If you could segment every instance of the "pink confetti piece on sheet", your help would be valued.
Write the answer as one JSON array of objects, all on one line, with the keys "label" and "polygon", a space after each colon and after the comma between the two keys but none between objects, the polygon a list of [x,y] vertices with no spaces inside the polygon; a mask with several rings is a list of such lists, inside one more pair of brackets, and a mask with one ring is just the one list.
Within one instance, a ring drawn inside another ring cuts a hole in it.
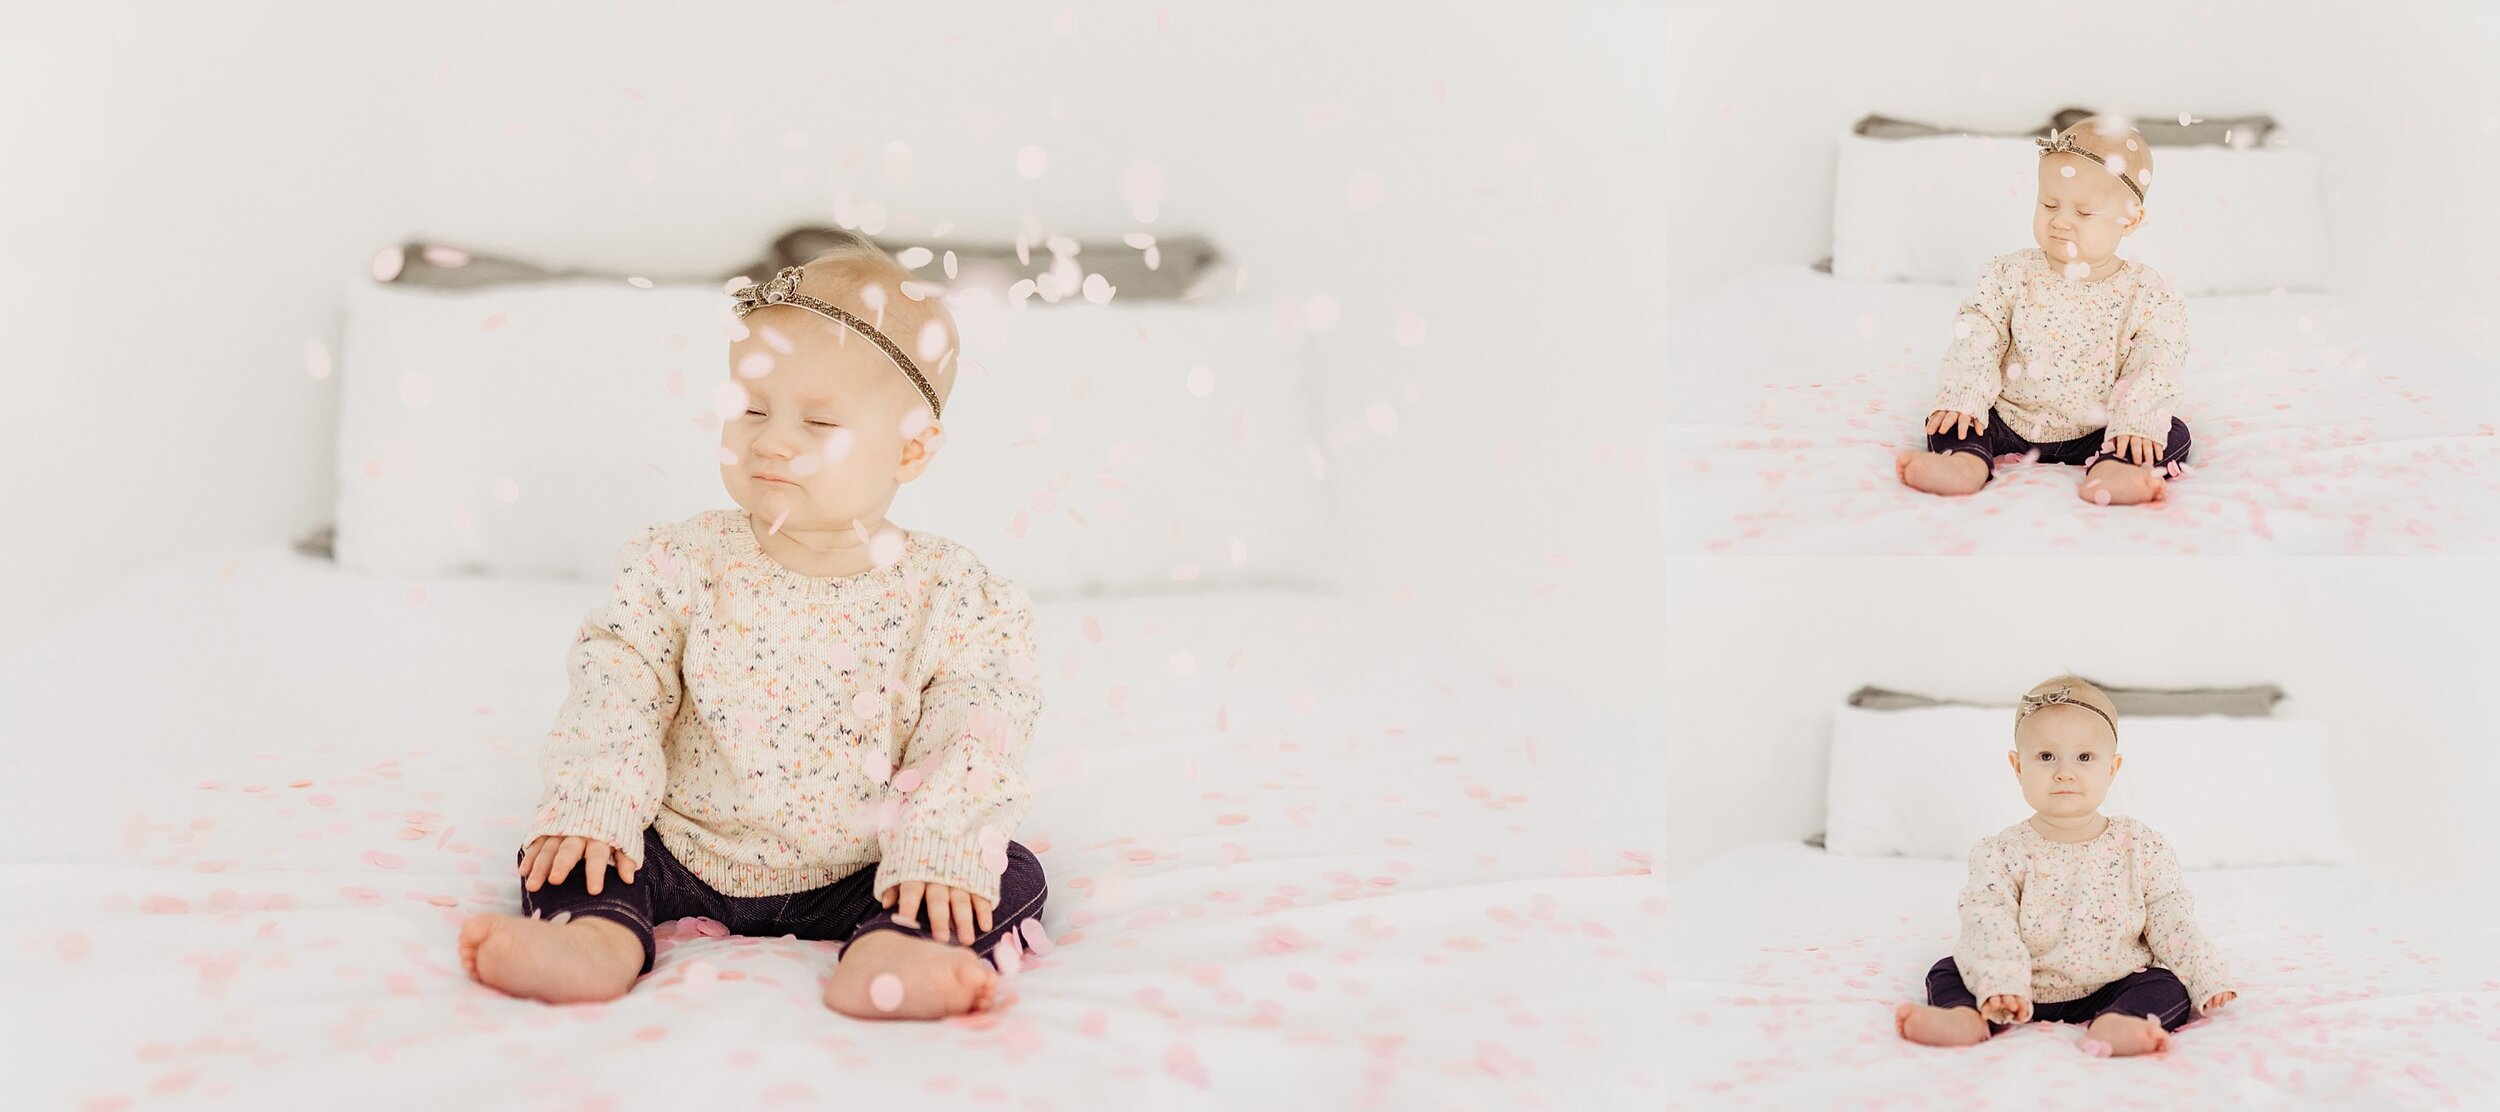
[{"label": "pink confetti piece on sheet", "polygon": [[397,869],[406,865],[406,860],[398,855],[378,850],[367,850],[359,857],[363,862],[376,867],[390,869]]},{"label": "pink confetti piece on sheet", "polygon": [[1206,1088],[1210,1083],[1209,1072],[1191,1047],[1186,1044],[1175,1043],[1165,1052],[1164,1065],[1167,1073],[1195,1087]]},{"label": "pink confetti piece on sheet", "polygon": [[684,983],[689,990],[698,994],[706,993],[713,989],[722,978],[722,973],[716,966],[704,961],[696,961],[689,964],[684,975]]}]

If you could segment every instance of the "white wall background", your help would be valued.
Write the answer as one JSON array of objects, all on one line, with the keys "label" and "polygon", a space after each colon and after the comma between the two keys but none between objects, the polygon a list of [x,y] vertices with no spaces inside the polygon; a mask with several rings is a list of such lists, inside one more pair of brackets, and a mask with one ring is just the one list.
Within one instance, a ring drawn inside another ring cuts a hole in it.
[{"label": "white wall background", "polygon": [[[2500,287],[2500,208],[2489,201],[2500,155],[2500,5],[2459,0],[2192,2],[2128,0],[2078,5],[2031,0],[1870,5],[1796,0],[1782,3],[1705,2],[1673,5],[1661,63],[1676,74],[1670,107],[1671,163],[1705,189],[1703,198],[1675,221],[1678,265],[1668,277],[1670,296],[1691,296],[1733,270],[1827,256],[1836,164],[1832,137],[1870,111],[1960,129],[2013,132],[2039,128],[2058,109],[2073,106],[2146,117],[2272,115],[2284,142],[2320,153],[2325,165],[2328,211],[2341,291],[2370,294],[2441,290],[2459,304],[2488,306]],[[2008,250],[2027,245],[2017,226]]]},{"label": "white wall background", "polygon": [[[2069,569],[2072,585],[2120,574],[2149,593],[2138,629],[2104,628],[2102,593],[2046,615],[2056,659],[1989,654],[1948,667],[1911,648],[1955,606],[1979,607],[2043,565],[1665,561],[1640,437],[1677,391],[1644,370],[1645,321],[1737,268],[1818,258],[1828,249],[1833,133],[1867,110],[1987,128],[2026,127],[2068,103],[2142,112],[2274,113],[2289,137],[2329,155],[2339,259],[2356,285],[2496,284],[2494,7],[2460,2],[2155,4],[1581,4],[1528,17],[1515,4],[746,4],[727,9],[637,0],[616,5],[10,5],[0,55],[0,412],[0,635],[55,622],[126,571],[199,544],[298,536],[327,518],[336,381],[307,373],[306,342],[336,343],[341,292],[379,246],[414,234],[554,262],[666,275],[710,273],[749,257],[779,228],[830,216],[836,197],[884,205],[894,229],[954,222],[961,236],[1003,237],[1027,218],[1056,233],[1210,233],[1248,270],[1247,295],[1341,307],[1317,354],[1333,476],[1356,551],[1346,582],[1601,708],[1668,725],[1670,865],[1750,837],[1804,835],[1816,827],[1821,709],[1862,681],[1993,695],[2065,666],[2141,683],[2276,679],[2348,740],[2363,848],[2384,855],[2441,826],[2493,773],[2459,699],[2491,673],[2451,578],[2282,564],[2221,575],[2159,565]],[[1134,215],[1122,179],[1145,163],[1167,183],[1151,225]],[[2153,635],[2170,612],[2204,615],[2185,642]],[[1028,181],[1014,166],[1026,143],[1048,151],[1048,172]],[[881,156],[897,140],[912,149],[908,179],[888,176]],[[1425,321],[1421,345],[1395,342],[1401,312]],[[1378,175],[1377,205],[1348,203],[1360,174]]]},{"label": "white wall background", "polygon": [[[1643,553],[1657,548],[1634,439],[1638,412],[1613,401],[1651,388],[1604,327],[1647,304],[1668,221],[1658,191],[1667,83],[1657,61],[1665,14],[1650,5],[1589,3],[1526,21],[1504,4],[854,3],[696,5],[644,1],[599,5],[13,4],[0,45],[0,134],[14,172],[0,176],[0,400],[11,431],[1,439],[0,631],[55,622],[121,573],[196,544],[301,535],[327,519],[337,380],[308,373],[306,343],[338,344],[340,293],[381,245],[418,235],[535,260],[667,277],[713,274],[754,256],[777,230],[833,216],[837,199],[885,208],[888,231],[954,223],[957,237],[1009,238],[1027,220],[1050,233],[1205,232],[1249,270],[1244,294],[1298,307],[1328,297],[1340,310],[1319,348],[1320,405],[1356,553],[1345,582],[1592,699],[1648,706],[1631,688],[1659,641],[1651,622],[1620,620],[1662,604]],[[1138,220],[1123,181],[1143,164],[1166,183],[1154,221]],[[1023,178],[1016,154],[1029,143],[1047,152],[1047,172]],[[1400,313],[1425,322],[1421,345],[1395,342]],[[1358,174],[1378,178],[1376,205],[1348,199]],[[909,174],[888,171],[885,150],[908,144]]]},{"label": "white wall background", "polygon": [[[2500,596],[2487,561],[2433,557],[2326,559],[1776,559],[1680,558],[1670,624],[1708,634],[1678,645],[1659,675],[1678,742],[1668,756],[1666,873],[1675,874],[1726,848],[1765,839],[1801,838],[1822,829],[1831,713],[1860,684],[2007,705],[2038,680],[2069,670],[2124,686],[2177,687],[2277,683],[2288,693],[2276,715],[2324,721],[2330,732],[2342,822],[2365,861],[2411,878],[2490,877],[2491,802],[2500,791],[2500,717],[2485,698],[2500,670]],[[2265,799],[2215,799],[2217,808],[2265,807]]]}]

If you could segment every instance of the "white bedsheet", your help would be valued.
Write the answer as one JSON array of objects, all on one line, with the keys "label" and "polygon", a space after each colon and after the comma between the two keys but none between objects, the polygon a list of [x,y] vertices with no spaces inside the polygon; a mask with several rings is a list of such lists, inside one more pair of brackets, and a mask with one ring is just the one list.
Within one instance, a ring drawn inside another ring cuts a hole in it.
[{"label": "white bedsheet", "polygon": [[2490,1108],[2500,1101],[2500,932],[2491,916],[2500,905],[2486,893],[2445,893],[2429,907],[2363,868],[2319,866],[2190,871],[2200,925],[2231,965],[2241,995],[2219,1013],[2182,1029],[2162,1055],[2100,1060],[2079,1052],[2080,1025],[2038,1023],[2019,1026],[1977,1047],[1929,1049],[1897,1038],[1891,1011],[1901,1001],[1923,1001],[1925,972],[1952,949],[1963,864],[1949,861],[1839,858],[1802,844],[1778,841],[1730,850],[1668,884],[1664,1034],[1674,1107],[1966,1109],[2261,1108]]},{"label": "white bedsheet", "polygon": [[509,999],[464,979],[453,938],[464,914],[518,908],[515,838],[537,791],[534,753],[564,691],[563,651],[604,585],[464,579],[417,583],[360,577],[271,545],[181,559],[130,585],[59,634],[0,659],[0,975],[10,1004],[0,1024],[12,1108],[223,1107],[594,1108],[967,1106],[1041,1108],[1654,1106],[1665,1086],[1646,1035],[1656,998],[1627,991],[1664,916],[1629,781],[1593,755],[1631,739],[1594,737],[1465,657],[1397,633],[1370,611],[1318,593],[1248,592],[1045,605],[1041,619],[1048,701],[1032,758],[1041,798],[1021,831],[1050,872],[1052,955],[1028,961],[1015,1003],[992,1023],[870,1024],[829,1013],[819,998],[832,947],[790,940],[696,939],[667,945],[652,976],[612,1005],[555,1008]]},{"label": "white bedsheet", "polygon": [[2193,434],[2189,477],[2170,485],[2168,502],[2145,507],[2095,508],[2075,496],[2082,469],[2056,465],[2002,465],[1990,486],[1971,498],[1937,498],[1901,487],[1892,468],[1896,451],[1919,448],[1955,306],[1969,291],[1953,286],[1848,282],[1795,265],[1734,279],[1670,319],[1663,344],[1672,405],[1659,446],[1667,536],[1679,551],[1739,553],[2304,554],[2500,552],[2500,361],[2466,344],[2442,342],[2378,304],[2324,293],[2191,297],[2191,351],[2179,414]]}]

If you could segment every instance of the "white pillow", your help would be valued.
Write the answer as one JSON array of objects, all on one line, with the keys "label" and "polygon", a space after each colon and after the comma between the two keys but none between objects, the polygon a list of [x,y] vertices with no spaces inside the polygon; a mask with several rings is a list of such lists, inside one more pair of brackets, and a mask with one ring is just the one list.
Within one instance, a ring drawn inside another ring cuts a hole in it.
[{"label": "white pillow", "polygon": [[566,577],[602,581],[612,575],[616,547],[636,529],[731,503],[714,456],[719,437],[695,422],[709,411],[712,386],[726,379],[727,296],[713,287],[636,288],[611,281],[562,281],[448,291],[359,283],[349,290],[342,356],[335,559],[344,567],[382,575],[417,577],[467,574]]},{"label": "white pillow", "polygon": [[[2293,719],[2200,716],[2122,718],[2118,754],[2125,758],[2100,811],[2139,819],[2164,835],[2187,868],[2348,862],[2354,857],[2337,818],[2323,724]],[[1976,842],[2031,815],[2004,755],[2012,748],[2012,708],[1948,706],[1880,712],[1844,706],[1836,711],[1827,802],[1826,849],[1839,856],[1895,856],[1963,860]]]},{"label": "white pillow", "polygon": [[[1844,132],[1839,141],[1832,274],[1850,280],[1972,285],[1988,259],[2035,245],[2028,230],[2037,193],[2038,145],[2029,138],[1955,135],[1907,139],[1876,139]],[[2320,162],[2314,154],[2295,150],[2206,147],[2158,147],[2143,229],[2121,241],[2120,255],[2154,266],[2183,294],[2266,292],[2273,288],[2326,289],[2329,263]]]},{"label": "white pillow", "polygon": [[2124,239],[2119,253],[2157,269],[2184,294],[2267,292],[2277,286],[2299,290],[2327,290],[2331,279],[2321,160],[2312,152],[2286,149],[2235,150],[2217,145],[2154,150],[2155,185],[2148,194],[2147,220],[2140,230]]},{"label": "white pillow", "polygon": [[1334,561],[1334,522],[1305,381],[1304,340],[1262,305],[1238,302],[1063,303],[1043,309],[1013,309],[980,297],[954,303],[968,355],[945,414],[946,440],[926,473],[898,494],[891,516],[900,524],[957,538],[1040,599],[1182,585],[1325,584]]}]

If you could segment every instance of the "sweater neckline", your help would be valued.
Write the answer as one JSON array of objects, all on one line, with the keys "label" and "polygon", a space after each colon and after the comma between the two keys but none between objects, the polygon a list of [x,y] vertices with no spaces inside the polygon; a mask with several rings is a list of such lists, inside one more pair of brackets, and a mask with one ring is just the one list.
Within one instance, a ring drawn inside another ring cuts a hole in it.
[{"label": "sweater neckline", "polygon": [[[2121,279],[2132,279],[2140,264],[2132,259],[2121,257],[2119,269],[2104,278],[2087,280],[2073,283],[2092,290],[2116,290]],[[2059,267],[2041,248],[2035,247],[2028,249],[2036,261],[2035,270],[2065,280]]]},{"label": "sweater neckline", "polygon": [[907,555],[887,565],[847,575],[816,576],[794,571],[763,550],[744,509],[724,510],[730,516],[724,531],[733,554],[771,582],[782,586],[797,588],[811,594],[828,594],[886,582],[899,582],[910,551],[920,543],[919,533],[899,526],[892,526],[904,535]]},{"label": "sweater neckline", "polygon": [[2109,838],[2118,829],[2119,817],[2105,816],[2104,828],[2092,838],[2075,842],[2066,842],[2051,838],[2044,834],[2027,818],[2020,825],[2031,838],[2054,847],[2079,849],[2093,846]]}]

